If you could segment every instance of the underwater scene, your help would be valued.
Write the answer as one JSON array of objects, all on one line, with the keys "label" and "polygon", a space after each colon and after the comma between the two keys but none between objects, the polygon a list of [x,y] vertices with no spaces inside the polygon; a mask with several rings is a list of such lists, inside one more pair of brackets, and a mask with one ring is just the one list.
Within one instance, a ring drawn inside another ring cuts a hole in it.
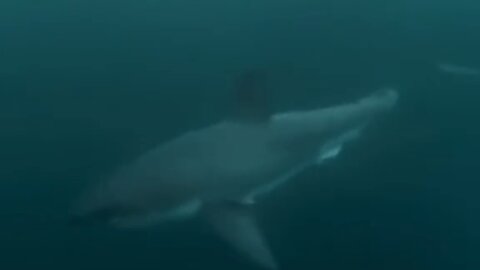
[{"label": "underwater scene", "polygon": [[422,0],[389,1],[371,0],[116,0],[2,0],[0,10],[0,269],[67,269],[142,270],[245,269],[414,270],[480,270],[480,178],[478,158],[480,151],[480,4],[474,1]]}]

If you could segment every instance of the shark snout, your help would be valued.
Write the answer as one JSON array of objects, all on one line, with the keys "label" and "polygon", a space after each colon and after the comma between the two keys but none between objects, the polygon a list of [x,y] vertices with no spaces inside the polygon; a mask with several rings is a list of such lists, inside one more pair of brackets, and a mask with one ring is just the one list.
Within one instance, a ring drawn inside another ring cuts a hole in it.
[{"label": "shark snout", "polygon": [[86,212],[80,214],[78,213],[72,215],[67,223],[71,226],[79,226],[98,225],[102,225],[109,224],[113,220],[120,217],[124,217],[130,215],[133,211],[131,209],[121,206],[110,206],[96,209]]}]

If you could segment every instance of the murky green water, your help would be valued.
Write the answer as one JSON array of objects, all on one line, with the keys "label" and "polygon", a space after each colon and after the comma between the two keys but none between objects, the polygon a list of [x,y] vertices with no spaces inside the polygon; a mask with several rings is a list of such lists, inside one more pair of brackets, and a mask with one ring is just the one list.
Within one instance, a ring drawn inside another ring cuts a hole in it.
[{"label": "murky green water", "polygon": [[371,128],[360,141],[348,147],[339,159],[323,167],[310,169],[267,198],[257,209],[262,226],[283,269],[478,269],[480,244],[480,203],[478,178],[480,77],[441,72],[436,65],[443,63],[480,68],[479,4],[469,1],[356,1],[350,0],[252,1],[185,0],[91,1],[49,1],[5,0],[0,5],[0,267],[4,269],[255,269],[231,251],[196,220],[165,228],[161,227],[139,232],[120,231],[103,228],[71,228],[66,225],[70,204],[89,182],[154,145],[187,130],[221,119],[229,113],[232,78],[245,69],[260,68],[269,72],[275,110],[297,109],[330,105],[356,98],[379,87],[392,85],[399,89],[401,101],[394,114]]}]

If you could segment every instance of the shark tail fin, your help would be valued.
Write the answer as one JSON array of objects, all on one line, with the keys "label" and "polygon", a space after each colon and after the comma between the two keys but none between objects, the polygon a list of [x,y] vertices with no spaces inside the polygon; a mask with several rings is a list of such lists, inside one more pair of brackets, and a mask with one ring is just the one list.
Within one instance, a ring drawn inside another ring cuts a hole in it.
[{"label": "shark tail fin", "polygon": [[389,109],[396,105],[398,101],[399,97],[398,91],[396,89],[392,88],[383,88],[373,93],[371,96],[370,96],[366,98],[382,104],[386,108],[384,109]]}]

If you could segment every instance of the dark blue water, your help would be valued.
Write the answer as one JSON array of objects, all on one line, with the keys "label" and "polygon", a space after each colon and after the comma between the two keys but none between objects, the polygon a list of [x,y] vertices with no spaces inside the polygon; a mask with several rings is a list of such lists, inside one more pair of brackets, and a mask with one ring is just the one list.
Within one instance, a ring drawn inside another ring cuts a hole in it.
[{"label": "dark blue water", "polygon": [[186,130],[211,123],[229,114],[232,79],[245,69],[260,68],[269,72],[275,110],[296,109],[330,105],[356,98],[383,86],[396,86],[401,94],[401,102],[394,113],[370,129],[360,141],[348,147],[339,159],[323,167],[310,169],[267,198],[257,209],[259,220],[283,269],[478,269],[480,245],[480,187],[478,174],[480,77],[442,73],[436,68],[439,61],[480,68],[479,5],[473,1],[286,0],[228,1],[222,0],[52,1],[4,0],[0,5],[0,269],[256,269],[238,257],[196,220],[176,225],[135,232],[96,228],[79,229],[66,226],[71,203],[88,183],[145,150]]}]

